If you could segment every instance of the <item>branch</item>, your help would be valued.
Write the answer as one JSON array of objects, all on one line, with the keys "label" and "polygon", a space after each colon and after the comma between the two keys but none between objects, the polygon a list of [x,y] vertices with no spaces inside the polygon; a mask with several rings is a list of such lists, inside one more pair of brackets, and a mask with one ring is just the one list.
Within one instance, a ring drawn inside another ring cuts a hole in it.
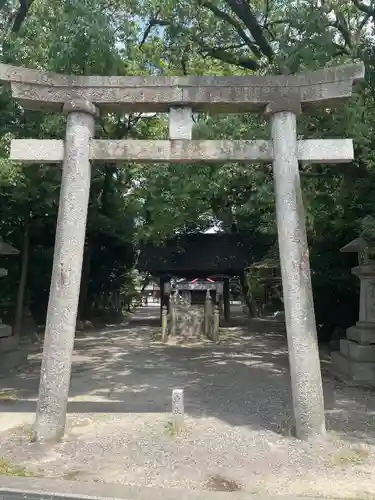
[{"label": "branch", "polygon": [[115,139],[121,139],[128,136],[132,129],[137,125],[138,121],[142,118],[142,114],[133,114],[131,113],[125,117],[125,121],[121,115],[117,116],[117,121],[112,130],[105,126],[108,124],[104,118],[99,118],[99,123],[102,129],[106,136]]},{"label": "branch", "polygon": [[156,11],[158,12],[152,17],[151,17],[148,25],[144,32],[142,39],[139,45],[140,49],[142,47],[146,41],[151,31],[151,29],[155,26],[165,26],[169,25],[169,22],[160,20],[158,18],[160,11]]},{"label": "branch", "polygon": [[328,178],[333,177],[333,174],[331,173],[318,173],[310,172],[300,171],[300,176],[303,177],[313,177],[318,178],[316,177],[323,178]]},{"label": "branch", "polygon": [[19,32],[34,1],[35,0],[19,0],[20,7],[19,8],[14,21],[12,28],[12,33],[17,33]]},{"label": "branch", "polygon": [[230,50],[239,49],[245,47],[246,44],[244,43],[240,43],[242,44],[234,44],[224,47],[215,47],[210,50],[222,50],[226,51]]},{"label": "branch", "polygon": [[[187,35],[191,37],[189,38],[200,47],[200,54],[204,57],[209,57],[246,69],[254,70],[259,68],[259,65],[258,61],[248,58],[239,56],[226,51],[229,49],[221,48],[213,48],[206,45],[201,38],[179,26],[174,25],[171,21],[159,20],[154,17],[152,21],[153,25],[166,26],[171,26],[174,30],[182,32],[187,31]],[[238,48],[241,46],[238,45],[230,48]],[[149,31],[149,25],[146,30],[148,35]],[[203,50],[205,54],[201,54]]]},{"label": "branch", "polygon": [[350,48],[352,48],[351,34],[345,19],[342,14],[338,13],[336,13],[336,21],[332,23],[329,24],[329,26],[335,27],[341,34],[344,40],[346,45]]},{"label": "branch", "polygon": [[341,57],[342,56],[346,56],[350,55],[350,52],[345,48],[338,48],[333,54],[333,58]]},{"label": "branch", "polygon": [[187,65],[188,61],[186,57],[187,56],[183,56],[180,61],[182,70],[184,76],[187,76],[188,74],[188,67]]},{"label": "branch", "polygon": [[244,57],[235,55],[230,53],[223,49],[219,48],[210,48],[200,43],[202,50],[206,53],[206,57],[208,56],[236,66],[241,67],[245,69],[255,70],[259,68],[259,65],[257,61]]},{"label": "branch", "polygon": [[269,61],[272,61],[274,57],[274,52],[271,46],[268,41],[264,35],[262,28],[259,24],[247,1],[245,0],[224,0],[229,7],[245,25],[247,27],[258,46],[261,52],[267,57]]},{"label": "branch", "polygon": [[200,52],[203,57],[207,57],[208,56],[226,63],[234,65],[246,69],[255,70],[259,68],[259,63],[255,60],[228,52],[227,50],[234,47],[224,48],[213,48],[206,45],[200,38],[196,36],[192,36],[192,40],[200,46],[202,50],[206,53],[205,55]]},{"label": "branch", "polygon": [[352,2],[358,9],[372,17],[375,17],[375,10],[372,6],[368,5],[361,1],[357,0],[352,0]]},{"label": "branch", "polygon": [[204,7],[208,9],[218,18],[226,22],[232,26],[240,37],[252,51],[259,60],[262,56],[262,53],[254,42],[251,40],[243,29],[240,23],[235,19],[225,12],[221,10],[210,2],[203,0],[199,0],[199,4]]},{"label": "branch", "polygon": [[130,113],[128,117],[128,121],[126,130],[130,131],[132,128],[136,126],[142,117],[142,113],[140,113],[136,114]]},{"label": "branch", "polygon": [[362,20],[359,26],[358,32],[359,30],[360,32],[371,18],[371,15],[370,14],[366,14]]},{"label": "branch", "polygon": [[263,25],[267,25],[269,16],[270,14],[271,9],[270,0],[266,0],[266,5],[264,21]]},{"label": "branch", "polygon": [[293,26],[291,22],[287,19],[278,19],[280,20],[275,20],[271,22],[266,23],[267,26],[272,26],[282,24],[291,24],[289,25]]},{"label": "branch", "polygon": [[344,55],[350,55],[350,50],[345,46],[343,46],[337,43],[333,43],[333,45],[336,49],[336,51],[334,55],[334,57]]}]

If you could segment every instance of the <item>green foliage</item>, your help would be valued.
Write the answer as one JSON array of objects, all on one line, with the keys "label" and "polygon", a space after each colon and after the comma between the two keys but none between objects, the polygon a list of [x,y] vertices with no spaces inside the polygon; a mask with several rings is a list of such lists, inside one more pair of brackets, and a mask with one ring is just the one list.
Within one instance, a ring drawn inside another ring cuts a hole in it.
[{"label": "green foliage", "polygon": [[[334,110],[320,110],[299,120],[299,134],[304,138],[353,137],[357,159],[349,166],[311,165],[303,167],[302,178],[318,320],[319,324],[335,324],[341,316],[340,307],[357,311],[355,283],[350,275],[350,261],[338,251],[341,246],[360,234],[372,239],[375,233],[374,193],[375,137],[374,131],[375,55],[372,39],[375,13],[360,2],[337,0],[328,2],[304,0],[298,2],[257,0],[253,2],[226,0],[136,0],[35,0],[31,2],[25,19],[16,23],[19,6],[17,1],[5,0],[0,3],[1,60],[8,63],[64,73],[114,75],[152,74],[171,75],[228,75],[290,73],[364,59],[367,71],[366,81],[347,106]],[[264,165],[151,165],[127,164],[115,166],[102,164],[93,169],[81,303],[81,309],[88,310],[98,294],[118,289],[129,301],[135,292],[134,268],[138,243],[145,240],[163,241],[171,235],[205,230],[214,225],[226,232],[238,231],[250,234],[255,247],[261,245],[265,237],[276,241],[272,168]],[[31,248],[27,294],[44,316],[48,295],[61,173],[56,166],[43,165],[19,167],[8,161],[9,142],[12,137],[43,138],[63,138],[65,126],[63,116],[25,111],[11,99],[5,87],[0,95],[0,235],[21,250],[25,223],[30,222]],[[195,117],[194,137],[204,139],[252,139],[269,137],[268,125],[260,116],[250,115],[207,116],[203,114]],[[96,136],[104,138],[167,138],[166,116],[120,115],[103,116],[97,123]],[[19,273],[19,259],[12,257],[7,264],[16,283]],[[7,289],[11,279],[2,279],[0,283],[3,294],[14,297],[16,291]],[[335,312],[324,311],[327,303]]]}]

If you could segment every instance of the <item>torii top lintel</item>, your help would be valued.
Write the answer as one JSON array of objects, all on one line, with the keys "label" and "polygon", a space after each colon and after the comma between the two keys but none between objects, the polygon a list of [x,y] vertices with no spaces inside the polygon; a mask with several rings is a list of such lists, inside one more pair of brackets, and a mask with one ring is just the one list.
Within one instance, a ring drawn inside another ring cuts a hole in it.
[{"label": "torii top lintel", "polygon": [[123,77],[83,76],[46,73],[29,69],[0,64],[0,82],[10,82],[13,96],[27,109],[37,109],[55,111],[61,111],[66,102],[76,99],[88,100],[104,112],[120,110],[128,112],[165,112],[171,107],[191,107],[194,111],[233,112],[263,112],[267,104],[283,105],[286,101],[301,106],[303,111],[308,111],[312,105],[330,107],[350,97],[354,83],[364,78],[364,64],[353,64],[294,75],[265,76],[199,77],[194,76],[180,77],[127,76]]}]

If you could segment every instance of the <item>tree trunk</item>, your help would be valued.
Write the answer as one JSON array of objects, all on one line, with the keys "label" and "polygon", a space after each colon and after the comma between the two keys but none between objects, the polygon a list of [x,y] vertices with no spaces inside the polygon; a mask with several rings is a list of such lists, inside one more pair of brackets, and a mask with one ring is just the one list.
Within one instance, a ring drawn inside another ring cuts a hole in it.
[{"label": "tree trunk", "polygon": [[91,244],[90,239],[91,238],[87,237],[87,243],[85,247],[84,254],[82,269],[81,281],[79,303],[78,310],[77,321],[83,321],[91,318],[88,317],[90,306],[87,299],[88,289],[90,280],[91,264]]},{"label": "tree trunk", "polygon": [[29,229],[30,222],[28,217],[26,217],[24,224],[23,247],[21,265],[21,271],[19,284],[17,294],[17,298],[15,316],[14,326],[13,333],[15,337],[19,338],[21,334],[22,328],[23,317],[24,307],[24,299],[26,287],[28,270],[29,261],[30,245],[30,227]]},{"label": "tree trunk", "polygon": [[151,274],[148,272],[145,277],[142,285],[141,292],[143,292],[148,285],[151,279]]},{"label": "tree trunk", "polygon": [[247,277],[244,270],[244,272],[240,274],[240,282],[241,290],[245,300],[246,305],[248,308],[250,318],[251,317],[256,317],[257,315],[257,307],[254,300],[252,296],[251,289],[248,283]]}]

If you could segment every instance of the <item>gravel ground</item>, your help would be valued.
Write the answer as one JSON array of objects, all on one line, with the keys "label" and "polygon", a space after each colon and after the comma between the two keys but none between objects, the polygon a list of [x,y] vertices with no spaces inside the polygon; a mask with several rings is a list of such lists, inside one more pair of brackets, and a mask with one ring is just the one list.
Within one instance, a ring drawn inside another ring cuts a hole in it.
[{"label": "gravel ground", "polygon": [[[255,493],[317,495],[341,498],[375,498],[375,483],[373,476],[375,461],[375,400],[373,392],[346,387],[329,377],[329,356],[321,353],[329,434],[326,442],[311,444],[300,442],[290,436],[291,396],[285,335],[275,323],[260,321],[234,321],[234,326],[222,330],[224,341],[221,345],[164,346],[151,340],[158,329],[155,319],[159,309],[151,306],[141,310],[129,325],[122,329],[90,334],[76,341],[67,432],[63,441],[57,445],[46,447],[30,443],[27,425],[21,425],[0,434],[0,457],[14,464],[26,466],[31,472],[45,476],[86,481],[113,482],[141,486],[163,486],[195,489],[234,490],[239,489]],[[8,400],[0,401],[0,430],[1,418],[34,412],[37,394],[40,354],[35,354],[26,368],[20,373],[0,379],[3,395],[8,391]],[[185,389],[186,430],[176,437],[170,426],[171,390],[177,386]]]}]

